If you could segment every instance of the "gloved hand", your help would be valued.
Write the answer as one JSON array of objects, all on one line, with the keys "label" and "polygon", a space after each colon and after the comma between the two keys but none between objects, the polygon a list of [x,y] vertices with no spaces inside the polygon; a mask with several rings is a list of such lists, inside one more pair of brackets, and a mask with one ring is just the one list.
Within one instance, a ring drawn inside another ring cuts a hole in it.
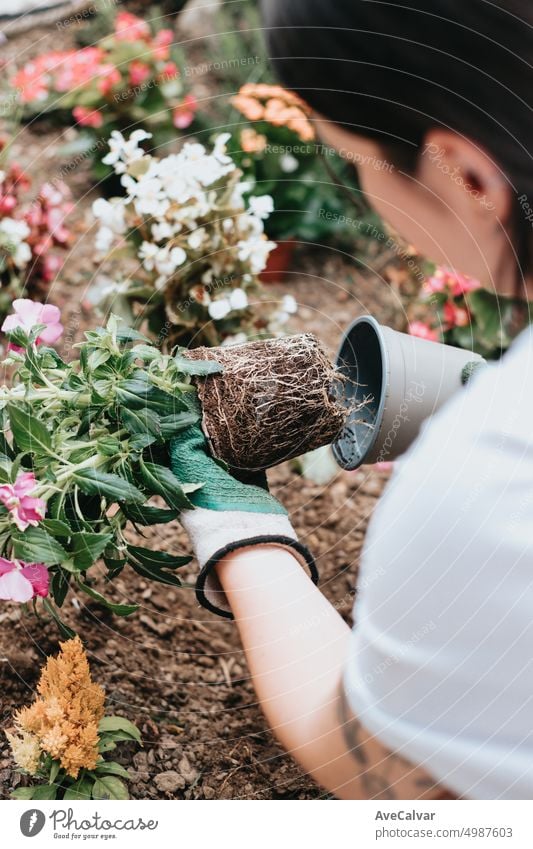
[{"label": "gloved hand", "polygon": [[[270,544],[290,550],[303,566],[307,567],[313,582],[318,583],[318,571],[309,550],[298,541],[285,509],[266,489],[266,475],[262,475],[263,486],[243,483],[236,479],[211,457],[206,439],[199,422],[190,426],[170,443],[171,470],[182,483],[203,483],[203,487],[187,495],[196,509],[181,511],[180,520],[190,536],[201,570],[196,583],[196,595],[199,603],[211,611],[228,618],[233,618],[226,598],[216,574],[215,567],[226,554],[237,549],[258,544]],[[194,404],[199,413],[199,406],[196,400]]]}]

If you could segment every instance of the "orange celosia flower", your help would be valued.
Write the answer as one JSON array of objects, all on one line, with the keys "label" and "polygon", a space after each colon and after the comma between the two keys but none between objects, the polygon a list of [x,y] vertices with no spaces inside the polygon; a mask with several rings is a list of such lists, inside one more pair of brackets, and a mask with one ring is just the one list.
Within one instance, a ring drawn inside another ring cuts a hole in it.
[{"label": "orange celosia flower", "polygon": [[262,134],[260,134],[251,128],[246,128],[242,130],[240,137],[241,148],[246,153],[258,153],[264,150],[267,143],[267,138]]},{"label": "orange celosia flower", "polygon": [[33,704],[19,711],[15,718],[16,730],[22,734],[31,734],[38,742],[41,750],[60,760],[61,765],[71,777],[77,778],[80,768],[94,769],[98,758],[98,724],[104,713],[105,695],[103,689],[92,681],[87,658],[79,637],[77,637],[61,644],[60,654],[55,658],[49,658],[43,671],[37,688],[39,695]]},{"label": "orange celosia flower", "polygon": [[311,113],[309,107],[299,96],[276,85],[246,83],[241,88],[238,93],[231,101],[235,108],[250,121],[264,120],[276,126],[284,126],[296,133],[302,141],[311,141],[316,137],[309,117]]}]

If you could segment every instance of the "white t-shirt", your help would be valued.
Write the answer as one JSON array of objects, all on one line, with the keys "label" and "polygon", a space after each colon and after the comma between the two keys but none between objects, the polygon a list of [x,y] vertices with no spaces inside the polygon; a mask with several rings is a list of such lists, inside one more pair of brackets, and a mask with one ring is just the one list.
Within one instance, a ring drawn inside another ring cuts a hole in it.
[{"label": "white t-shirt", "polygon": [[503,359],[479,373],[426,424],[419,439],[403,457],[373,517],[366,542],[354,615],[355,624],[344,682],[349,703],[367,730],[412,762],[424,766],[431,775],[459,795],[479,799],[533,799],[533,329],[521,334]]}]

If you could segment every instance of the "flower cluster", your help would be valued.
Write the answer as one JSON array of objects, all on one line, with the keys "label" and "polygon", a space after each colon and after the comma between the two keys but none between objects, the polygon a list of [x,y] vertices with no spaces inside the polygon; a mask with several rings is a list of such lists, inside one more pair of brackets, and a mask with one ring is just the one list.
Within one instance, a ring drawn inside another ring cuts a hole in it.
[{"label": "flower cluster", "polygon": [[[268,192],[273,198],[276,212],[266,224],[267,234],[277,242],[297,238],[310,242],[326,243],[335,241],[353,248],[353,230],[348,234],[345,222],[354,218],[353,204],[349,209],[346,199],[335,183],[342,183],[357,191],[354,169],[348,170],[332,149],[326,149],[317,142],[308,107],[302,99],[278,85],[246,83],[231,100],[233,107],[245,119],[237,134],[239,152],[234,155],[249,184],[251,194]],[[332,181],[331,168],[339,175]],[[328,160],[328,169],[324,163],[324,155]]]},{"label": "flower cluster", "polygon": [[239,91],[237,95],[232,98],[232,104],[244,117],[253,122],[263,121],[275,127],[285,127],[295,133],[301,141],[308,142],[315,139],[315,131],[309,119],[310,109],[300,97],[278,85],[246,83]]},{"label": "flower cluster", "polygon": [[438,341],[476,351],[488,358],[498,358],[527,322],[527,310],[524,304],[516,299],[502,297],[483,289],[479,281],[445,266],[435,267],[433,272],[424,282],[419,301],[413,306],[418,316],[409,323],[409,332],[413,335],[432,341]]},{"label": "flower cluster", "polygon": [[153,34],[147,22],[125,10],[116,15],[113,32],[94,46],[89,46],[76,50],[56,51],[39,56],[28,63],[11,78],[11,84],[16,90],[27,115],[31,116],[47,112],[70,114],[77,124],[106,139],[112,128],[125,127],[141,123],[166,132],[173,128],[184,129],[194,121],[198,103],[192,94],[186,93],[177,62],[178,57],[172,47],[174,39],[172,30],[164,28]]},{"label": "flower cluster", "polygon": [[[104,286],[89,294],[92,301],[124,314],[124,302],[128,303],[137,322],[147,319],[153,332],[160,335],[163,331],[171,343],[211,345],[233,340],[237,333],[252,335],[276,331],[263,306],[252,307],[250,296],[258,292],[258,275],[265,267],[269,253],[275,246],[264,234],[264,223],[273,210],[273,199],[267,195],[251,197],[246,204],[244,195],[248,187],[225,147],[230,134],[218,135],[210,152],[199,143],[186,143],[179,153],[160,158],[148,154],[138,145],[149,137],[143,130],[135,130],[127,140],[116,130],[110,138],[110,151],[103,161],[112,165],[124,188],[124,196],[94,202],[93,211],[101,225],[96,238],[97,249],[102,253],[126,246],[133,261],[131,276],[111,284],[105,279]],[[124,269],[124,249],[118,256]],[[117,309],[117,300],[121,300],[123,306]]]},{"label": "flower cluster", "polygon": [[17,163],[13,163],[0,170],[0,314],[6,314],[10,307],[12,300],[24,291],[33,294],[43,294],[61,269],[63,261],[60,251],[68,246],[71,237],[64,220],[72,208],[67,187],[59,181],[55,186],[45,182],[33,199],[26,197],[32,182]]},{"label": "flower cluster", "polygon": [[17,798],[110,798],[109,777],[113,776],[111,787],[116,798],[127,798],[126,786],[117,776],[127,777],[127,772],[118,764],[104,760],[100,753],[115,747],[114,740],[129,739],[140,742],[138,729],[122,717],[104,717],[105,694],[103,688],[92,681],[88,661],[79,637],[61,644],[59,656],[48,658],[37,687],[38,694],[31,705],[20,710],[14,717],[14,729],[6,733],[16,765],[25,773],[34,778],[44,779],[48,783],[21,788],[12,794]]}]

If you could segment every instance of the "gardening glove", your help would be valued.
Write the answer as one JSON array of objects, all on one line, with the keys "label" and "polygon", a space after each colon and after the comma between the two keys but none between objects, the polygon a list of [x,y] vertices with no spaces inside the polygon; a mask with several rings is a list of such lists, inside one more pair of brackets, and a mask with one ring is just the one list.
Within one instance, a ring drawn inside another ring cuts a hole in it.
[{"label": "gardening glove", "polygon": [[[196,595],[199,603],[211,611],[227,618],[233,618],[226,598],[215,571],[216,564],[227,554],[238,549],[259,544],[274,545],[291,551],[302,565],[307,568],[314,583],[318,583],[318,574],[315,563],[308,549],[299,542],[284,507],[267,491],[265,475],[257,476],[263,485],[243,483],[233,477],[211,455],[199,421],[180,433],[179,437],[173,439],[170,446],[171,469],[182,483],[203,483],[202,487],[187,495],[196,509],[181,511],[180,520],[190,537],[201,569],[196,584]],[[199,404],[195,401],[195,408],[199,411]]]}]

